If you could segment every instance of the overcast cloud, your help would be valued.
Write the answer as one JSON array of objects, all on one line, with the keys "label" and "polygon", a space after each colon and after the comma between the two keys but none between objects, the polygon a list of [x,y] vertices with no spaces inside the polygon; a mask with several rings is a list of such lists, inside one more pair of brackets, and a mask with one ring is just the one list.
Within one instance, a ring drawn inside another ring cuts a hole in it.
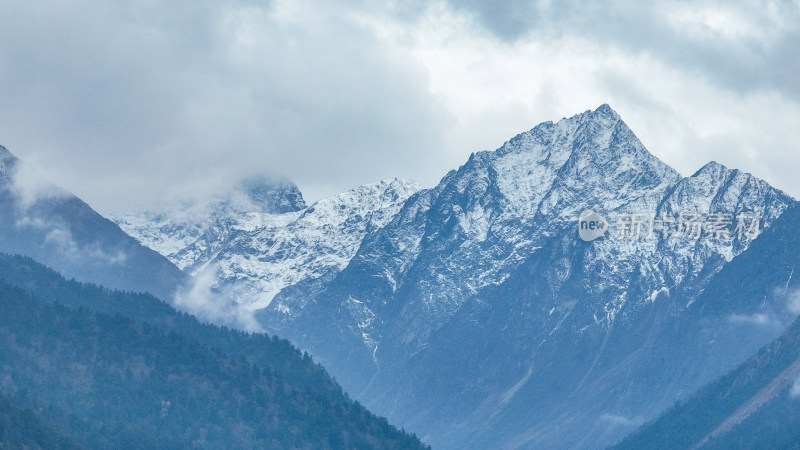
[{"label": "overcast cloud", "polygon": [[142,206],[168,195],[208,194],[256,173],[283,175],[295,181],[310,201],[357,185],[393,177],[413,178],[427,187],[465,161],[470,152],[499,147],[504,141],[544,120],[554,120],[610,103],[654,154],[688,176],[710,159],[751,172],[796,197],[800,196],[800,132],[800,1],[655,2],[508,1],[397,2],[359,1],[164,1],[110,2],[78,0],[58,2],[0,2],[0,142],[43,174],[105,213]]}]

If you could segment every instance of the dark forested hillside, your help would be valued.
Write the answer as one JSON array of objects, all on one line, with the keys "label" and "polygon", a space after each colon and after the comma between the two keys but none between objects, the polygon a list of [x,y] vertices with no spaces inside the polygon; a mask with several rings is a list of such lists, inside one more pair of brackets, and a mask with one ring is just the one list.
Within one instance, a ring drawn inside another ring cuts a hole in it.
[{"label": "dark forested hillside", "polygon": [[16,407],[4,396],[0,395],[0,449],[65,449],[76,449],[80,448],[62,436],[56,433],[49,427],[41,422],[32,411]]},{"label": "dark forested hillside", "polygon": [[118,292],[66,280],[28,258],[3,256],[0,261],[0,306],[0,390],[15,406],[34,411],[41,421],[80,445],[98,448],[191,448],[423,448],[417,438],[398,430],[348,398],[322,368],[285,341],[263,335],[246,334],[197,322],[194,318],[179,313],[149,295]]},{"label": "dark forested hillside", "polygon": [[324,368],[296,349],[289,341],[265,334],[247,333],[198,321],[194,316],[179,312],[164,302],[148,294],[117,291],[91,284],[65,280],[60,274],[27,257],[0,253],[0,280],[20,287],[45,301],[54,301],[72,307],[81,307],[89,310],[113,315],[117,314],[151,324],[166,331],[172,331],[196,340],[210,347],[220,350],[232,358],[246,358],[250,363],[257,364],[293,381],[304,389],[316,392],[334,402],[348,401],[340,387],[327,373]]}]

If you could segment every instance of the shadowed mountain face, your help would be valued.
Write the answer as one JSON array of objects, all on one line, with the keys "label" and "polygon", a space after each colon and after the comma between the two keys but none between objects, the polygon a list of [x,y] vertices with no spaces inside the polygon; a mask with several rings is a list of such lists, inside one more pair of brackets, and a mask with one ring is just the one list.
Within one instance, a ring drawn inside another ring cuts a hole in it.
[{"label": "shadowed mountain face", "polygon": [[144,246],[126,234],[115,224],[97,213],[77,197],[45,182],[35,182],[27,178],[23,164],[6,149],[0,145],[0,225],[3,231],[0,235],[0,252],[29,256],[56,269],[67,277],[98,283],[113,288],[151,293],[169,301],[176,291],[187,279],[186,275],[160,254]]},{"label": "shadowed mountain face", "polygon": [[[269,330],[286,337],[316,356],[353,394],[380,413],[418,432],[438,448],[600,447],[612,443],[705,383],[727,371],[778,334],[790,319],[781,315],[772,327],[759,327],[745,314],[733,317],[726,311],[708,317],[700,302],[710,279],[742,252],[794,202],[788,196],[746,173],[712,162],[685,178],[649,153],[617,114],[605,104],[598,109],[536,127],[511,139],[495,151],[477,153],[432,189],[419,190],[404,183],[360,188],[299,212],[254,216],[232,215],[232,233],[207,234],[169,256],[174,262],[198,249],[214,249],[204,261],[220,261],[219,283],[238,284],[245,293],[271,287],[256,318]],[[578,238],[577,219],[588,208],[600,213],[614,226],[604,237],[588,243]],[[685,357],[710,341],[716,342],[701,356]],[[280,283],[271,282],[275,268],[281,268]],[[134,236],[142,234],[135,226],[126,228]],[[297,260],[298,247],[309,257]]]},{"label": "shadowed mountain face", "polygon": [[[617,448],[719,448],[795,448],[800,438],[800,323],[796,320],[786,331],[734,370],[704,387],[688,399],[677,404],[660,417],[624,440]],[[719,349],[720,345],[732,339],[724,333],[746,333],[747,347],[752,350],[759,336],[753,337],[755,328],[777,329],[783,321],[800,313],[800,280],[793,276],[800,264],[800,207],[793,205],[750,248],[721,270],[696,302],[700,319],[687,325],[693,329],[702,329],[706,335],[694,358],[723,355],[723,349],[739,355],[743,350],[735,348]],[[731,324],[729,329],[712,330],[707,325],[713,317],[727,317]]]}]

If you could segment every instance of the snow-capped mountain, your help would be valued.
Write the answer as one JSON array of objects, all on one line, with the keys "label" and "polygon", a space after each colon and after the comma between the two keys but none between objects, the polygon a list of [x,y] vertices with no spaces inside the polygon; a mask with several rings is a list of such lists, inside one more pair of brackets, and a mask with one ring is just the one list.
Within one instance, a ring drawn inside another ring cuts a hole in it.
[{"label": "snow-capped mountain", "polygon": [[[686,179],[650,154],[614,111],[606,105],[557,123],[545,123],[509,141],[496,151],[475,153],[463,167],[447,175],[437,187],[414,194],[387,226],[367,236],[351,262],[322,291],[298,286],[283,291],[259,318],[269,328],[313,352],[361,401],[426,436],[436,447],[455,448],[471,445],[479,449],[497,444],[498,429],[512,430],[503,442],[512,447],[580,444],[575,438],[579,427],[594,427],[607,411],[568,407],[572,425],[557,428],[550,419],[596,376],[602,377],[613,335],[650,319],[659,298],[671,297],[677,313],[685,312],[706,281],[741,251],[793,201],[789,197],[750,175],[712,163]],[[727,236],[699,235],[650,233],[634,238],[610,236],[587,244],[576,237],[577,217],[587,208],[596,208],[616,224],[632,214],[674,220],[674,232],[690,214],[729,219]],[[657,401],[638,391],[624,394],[636,398],[635,414],[647,415],[679,395],[678,391],[661,392]],[[739,236],[735,221],[745,215],[755,217],[759,226]],[[581,361],[568,370],[562,358],[571,353]],[[512,405],[515,398],[530,396],[531,405]],[[626,430],[625,426],[601,438],[613,439]],[[584,396],[607,405],[613,398]],[[560,388],[537,384],[543,381],[566,384]],[[541,435],[524,435],[537,426]],[[292,304],[306,305],[299,312]]]},{"label": "snow-capped mountain", "polygon": [[[286,182],[277,184],[266,181],[256,184],[249,182],[223,197],[204,204],[192,204],[189,208],[173,205],[160,210],[131,213],[114,218],[122,228],[148,245],[164,254],[177,265],[194,276],[211,270],[215,279],[214,287],[227,291],[247,310],[265,308],[275,295],[284,288],[302,282],[323,279],[343,269],[355,253],[365,235],[381,227],[395,215],[404,201],[420,188],[413,182],[395,179],[363,186],[307,206],[296,186]],[[283,312],[291,312],[284,306]]]},{"label": "snow-capped mountain", "polygon": [[307,207],[297,186],[284,180],[274,180],[264,177],[252,177],[244,180],[231,190],[211,199],[179,201],[175,204],[164,205],[156,209],[130,212],[112,216],[112,220],[119,224],[121,228],[135,233],[135,237],[146,246],[168,257],[181,269],[185,269],[196,262],[196,258],[178,254],[196,241],[214,226],[233,218],[240,218],[249,214],[259,214],[269,216],[298,211]]},{"label": "snow-capped mountain", "polygon": [[[235,286],[240,296],[264,327],[314,354],[356,397],[377,412],[421,434],[437,448],[601,447],[612,443],[671,404],[749,356],[753,349],[778,335],[775,329],[738,330],[725,314],[706,316],[695,302],[722,267],[739,255],[795,201],[752,175],[712,162],[685,178],[648,152],[615,111],[605,104],[598,109],[536,127],[511,139],[497,150],[477,153],[430,190],[399,181],[364,187],[308,207],[281,213],[243,211],[220,215],[209,221],[181,222],[167,217],[151,229],[144,214],[119,224],[144,242],[171,242],[162,252],[192,274],[213,268],[219,286]],[[578,237],[578,218],[589,208],[607,219],[610,228],[602,238],[587,243]],[[705,353],[696,350],[710,341],[716,342]]]}]

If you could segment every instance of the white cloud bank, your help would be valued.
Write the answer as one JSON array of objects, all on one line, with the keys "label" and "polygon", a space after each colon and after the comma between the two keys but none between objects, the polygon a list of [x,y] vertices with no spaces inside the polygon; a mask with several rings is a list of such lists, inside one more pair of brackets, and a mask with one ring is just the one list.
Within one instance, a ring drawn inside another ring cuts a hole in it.
[{"label": "white cloud bank", "polygon": [[496,148],[506,139],[544,120],[554,120],[608,103],[617,110],[652,152],[687,175],[712,159],[750,172],[798,197],[800,181],[796,176],[800,136],[794,131],[800,118],[800,55],[795,46],[800,36],[800,1],[608,2],[550,1],[447,2],[193,1],[111,2],[77,0],[45,5],[28,2],[6,2],[0,5],[0,143],[43,169],[50,177],[104,212],[128,209],[168,195],[209,194],[255,172],[279,173],[293,179],[312,199],[364,183],[399,175],[430,186],[473,151]]},{"label": "white cloud bank", "polygon": [[264,330],[255,319],[253,310],[244,306],[239,301],[239,293],[234,285],[220,288],[217,282],[219,268],[214,264],[210,264],[192,277],[188,286],[177,292],[172,303],[177,307],[196,316],[202,320],[245,330],[251,332],[260,332]]}]

